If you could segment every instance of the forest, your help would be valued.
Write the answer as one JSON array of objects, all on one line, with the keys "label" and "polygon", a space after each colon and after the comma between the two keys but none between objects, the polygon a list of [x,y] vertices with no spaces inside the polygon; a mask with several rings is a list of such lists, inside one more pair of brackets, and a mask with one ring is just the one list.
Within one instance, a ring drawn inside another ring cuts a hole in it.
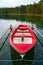
[{"label": "forest", "polygon": [[33,2],[35,3],[33,4],[22,5],[14,8],[0,8],[0,15],[43,15],[43,1],[41,0],[37,3]]}]

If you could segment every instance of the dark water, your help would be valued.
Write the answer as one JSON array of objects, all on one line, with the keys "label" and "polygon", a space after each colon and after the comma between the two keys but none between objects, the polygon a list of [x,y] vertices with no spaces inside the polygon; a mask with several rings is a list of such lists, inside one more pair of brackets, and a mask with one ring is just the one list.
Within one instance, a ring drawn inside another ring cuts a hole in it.
[{"label": "dark water", "polygon": [[[34,27],[34,32],[35,32],[36,37],[37,41],[35,47],[32,48],[29,52],[26,53],[23,59],[21,59],[21,57],[18,52],[18,53],[10,46],[10,43],[9,43],[9,35],[10,35],[9,31],[4,36],[2,39],[0,38],[0,65],[43,65],[43,17],[16,16],[12,17],[12,19],[9,20],[9,19],[4,20],[4,19],[0,19],[0,31],[2,31],[2,33],[0,33],[0,37],[3,32],[5,30],[6,31],[6,29],[9,27],[10,24],[12,24],[15,29],[19,24],[27,24],[28,26],[32,27],[33,24],[33,27]],[[5,25],[4,30],[3,30],[3,26]],[[7,22],[8,25],[5,25],[6,23]],[[3,24],[3,23],[5,23]],[[14,25],[14,24],[16,24]],[[3,25],[1,26],[1,25]],[[14,19],[13,18],[14,18]],[[13,20],[12,19],[13,19]],[[5,33],[5,32],[4,32]]]}]

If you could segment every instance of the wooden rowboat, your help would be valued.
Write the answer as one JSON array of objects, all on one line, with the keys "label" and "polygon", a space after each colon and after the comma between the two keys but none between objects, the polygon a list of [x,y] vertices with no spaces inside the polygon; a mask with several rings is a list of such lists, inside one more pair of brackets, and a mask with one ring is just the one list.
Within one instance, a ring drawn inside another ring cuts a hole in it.
[{"label": "wooden rowboat", "polygon": [[11,34],[9,38],[10,44],[12,47],[13,48],[18,52],[21,54],[24,54],[25,53],[34,47],[36,43],[36,37],[31,28],[30,28],[26,25],[19,25]]}]

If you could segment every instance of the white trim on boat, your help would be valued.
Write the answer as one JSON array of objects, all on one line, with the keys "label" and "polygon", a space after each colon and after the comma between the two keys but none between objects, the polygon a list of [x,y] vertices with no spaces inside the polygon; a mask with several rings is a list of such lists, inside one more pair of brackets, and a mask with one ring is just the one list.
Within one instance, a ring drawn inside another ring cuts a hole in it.
[{"label": "white trim on boat", "polygon": [[31,36],[31,33],[17,33],[19,32],[15,33],[14,37],[15,36]]},{"label": "white trim on boat", "polygon": [[16,44],[32,44],[32,38],[24,38],[23,42],[22,39],[23,38],[19,38],[15,37],[17,38],[13,38],[13,43]]},{"label": "white trim on boat", "polygon": [[[23,30],[24,32],[28,32],[30,30]],[[22,30],[18,29],[17,32],[19,31],[22,32]]]}]

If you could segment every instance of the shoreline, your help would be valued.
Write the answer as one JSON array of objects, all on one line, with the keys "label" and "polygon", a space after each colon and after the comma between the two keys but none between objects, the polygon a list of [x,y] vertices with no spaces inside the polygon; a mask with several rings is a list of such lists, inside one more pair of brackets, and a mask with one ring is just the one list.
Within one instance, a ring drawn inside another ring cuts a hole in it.
[{"label": "shoreline", "polygon": [[1,15],[20,15],[31,16],[42,16],[43,18],[43,14],[0,14]]},{"label": "shoreline", "polygon": [[[43,14],[13,14],[14,15],[21,15],[32,16],[42,16],[43,18]],[[12,15],[12,14],[11,14],[11,15]]]}]

